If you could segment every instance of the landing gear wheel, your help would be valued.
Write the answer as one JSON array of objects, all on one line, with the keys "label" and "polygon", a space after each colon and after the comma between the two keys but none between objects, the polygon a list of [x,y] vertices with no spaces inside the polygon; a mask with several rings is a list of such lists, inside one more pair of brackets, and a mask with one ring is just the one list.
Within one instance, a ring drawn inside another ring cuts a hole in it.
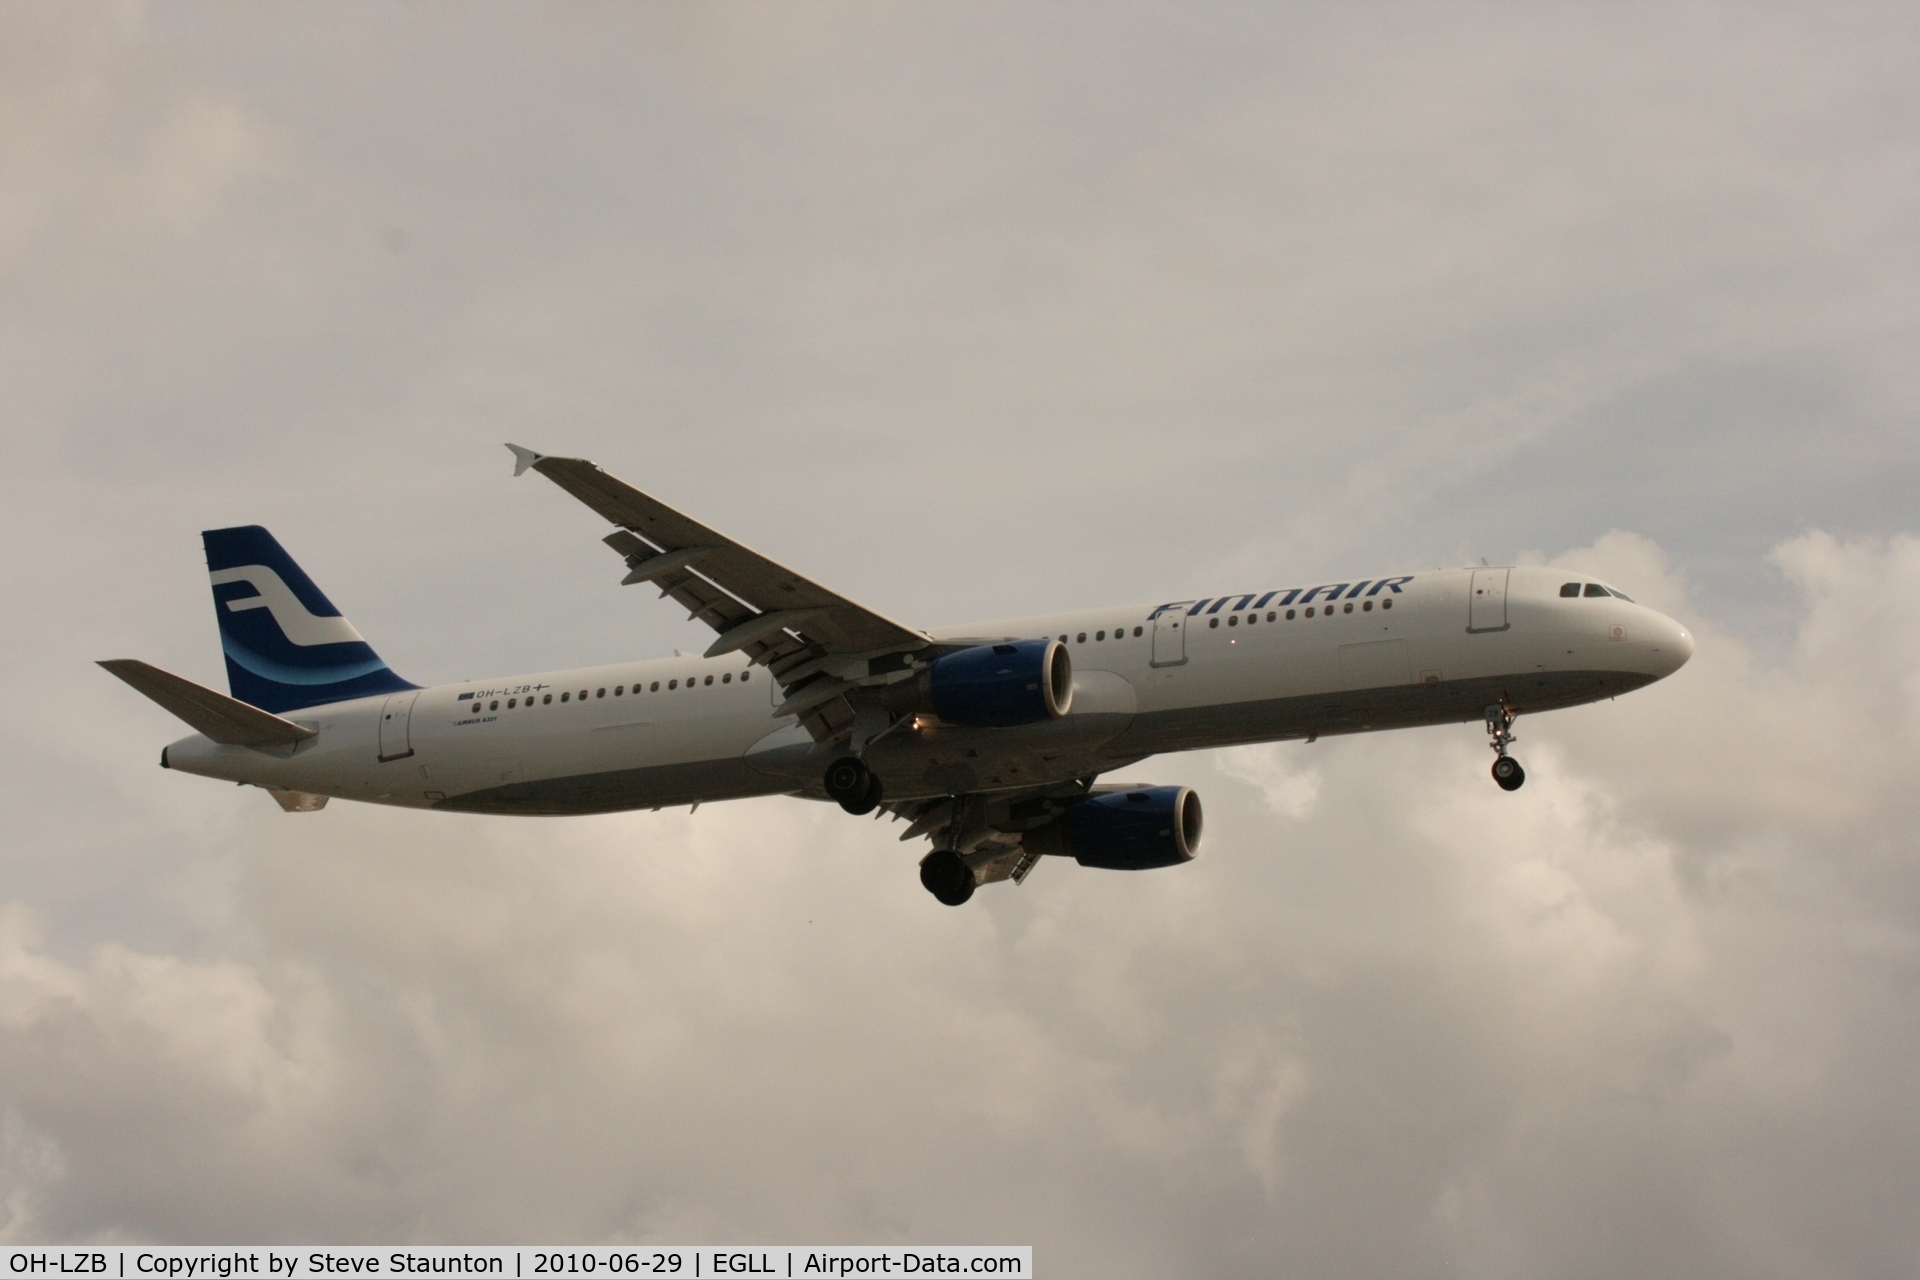
[{"label": "landing gear wheel", "polygon": [[975,886],[974,873],[957,852],[936,850],[923,859],[920,865],[920,876],[923,886],[941,903],[948,906],[959,906],[968,901],[973,894]]},{"label": "landing gear wheel", "polygon": [[863,761],[850,755],[835,760],[826,769],[822,783],[829,797],[845,806],[863,800],[870,787],[873,775]]},{"label": "landing gear wheel", "polygon": [[869,773],[867,787],[857,800],[840,800],[841,807],[850,814],[860,816],[871,812],[878,807],[883,795],[881,780],[877,776]]},{"label": "landing gear wheel", "polygon": [[1510,792],[1517,790],[1524,783],[1525,773],[1519,762],[1508,755],[1508,748],[1516,739],[1511,729],[1515,717],[1513,710],[1504,702],[1487,706],[1484,712],[1490,748],[1496,753],[1496,759],[1492,767],[1492,777],[1503,790]]}]

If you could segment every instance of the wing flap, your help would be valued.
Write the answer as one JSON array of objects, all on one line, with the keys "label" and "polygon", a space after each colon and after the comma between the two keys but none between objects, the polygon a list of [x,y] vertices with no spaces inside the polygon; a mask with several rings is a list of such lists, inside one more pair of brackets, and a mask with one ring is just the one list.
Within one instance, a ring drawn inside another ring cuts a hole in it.
[{"label": "wing flap", "polygon": [[314,737],[317,732],[138,660],[100,660],[99,665],[216,743],[253,747],[287,746]]}]

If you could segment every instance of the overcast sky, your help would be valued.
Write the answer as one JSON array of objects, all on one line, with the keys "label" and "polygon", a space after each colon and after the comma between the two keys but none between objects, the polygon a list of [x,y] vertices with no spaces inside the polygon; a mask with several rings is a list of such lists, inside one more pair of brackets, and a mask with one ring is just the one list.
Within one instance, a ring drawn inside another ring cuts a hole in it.
[{"label": "overcast sky", "polygon": [[[1844,1277],[1920,1272],[1920,754],[1920,76],[1920,16],[1911,5],[1375,6],[100,4],[0,8],[0,567],[9,709],[0,727],[0,1235],[9,1241],[1030,1242],[1047,1277]],[[1198,786],[1210,821],[1195,864],[1135,875],[1049,865],[956,911],[932,903],[887,825],[779,798],[675,813],[538,821],[332,808],[286,816],[265,795],[155,768],[179,724],[89,664],[124,655],[224,688],[198,531],[266,523],[398,671],[419,682],[666,654],[705,640],[649,593],[623,591],[598,518],[537,477],[513,481],[505,439],[598,463],[852,597],[919,626],[1478,561],[1552,560],[1597,571],[1694,628],[1698,656],[1672,680],[1622,700],[1521,722],[1525,791],[1498,792],[1477,726],[1152,759],[1121,777]]]}]

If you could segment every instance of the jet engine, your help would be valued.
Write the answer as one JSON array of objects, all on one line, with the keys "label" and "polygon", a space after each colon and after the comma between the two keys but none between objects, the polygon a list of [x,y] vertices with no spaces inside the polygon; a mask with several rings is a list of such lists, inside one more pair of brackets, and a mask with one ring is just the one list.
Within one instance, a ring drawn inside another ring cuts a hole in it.
[{"label": "jet engine", "polygon": [[1158,786],[1098,794],[1076,802],[1058,818],[1025,834],[1022,842],[1031,853],[1072,856],[1083,866],[1120,870],[1138,870],[1174,866],[1190,860],[1197,854],[1202,828],[1202,811],[1198,794],[1188,787]]},{"label": "jet engine", "polygon": [[930,710],[948,724],[973,727],[1009,727],[1039,723],[1068,714],[1072,699],[1073,679],[1071,658],[1066,646],[1050,638],[974,646],[937,657],[911,686],[915,709]]}]

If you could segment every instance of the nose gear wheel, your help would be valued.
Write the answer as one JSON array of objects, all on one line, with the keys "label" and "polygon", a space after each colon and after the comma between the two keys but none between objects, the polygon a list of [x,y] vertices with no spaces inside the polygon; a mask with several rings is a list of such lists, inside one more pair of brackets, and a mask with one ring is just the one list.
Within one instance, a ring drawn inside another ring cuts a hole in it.
[{"label": "nose gear wheel", "polygon": [[1511,731],[1515,716],[1504,702],[1486,707],[1485,720],[1491,748],[1497,756],[1491,771],[1497,785],[1509,792],[1519,789],[1525,781],[1525,772],[1519,761],[1508,755],[1508,747],[1518,739]]}]

